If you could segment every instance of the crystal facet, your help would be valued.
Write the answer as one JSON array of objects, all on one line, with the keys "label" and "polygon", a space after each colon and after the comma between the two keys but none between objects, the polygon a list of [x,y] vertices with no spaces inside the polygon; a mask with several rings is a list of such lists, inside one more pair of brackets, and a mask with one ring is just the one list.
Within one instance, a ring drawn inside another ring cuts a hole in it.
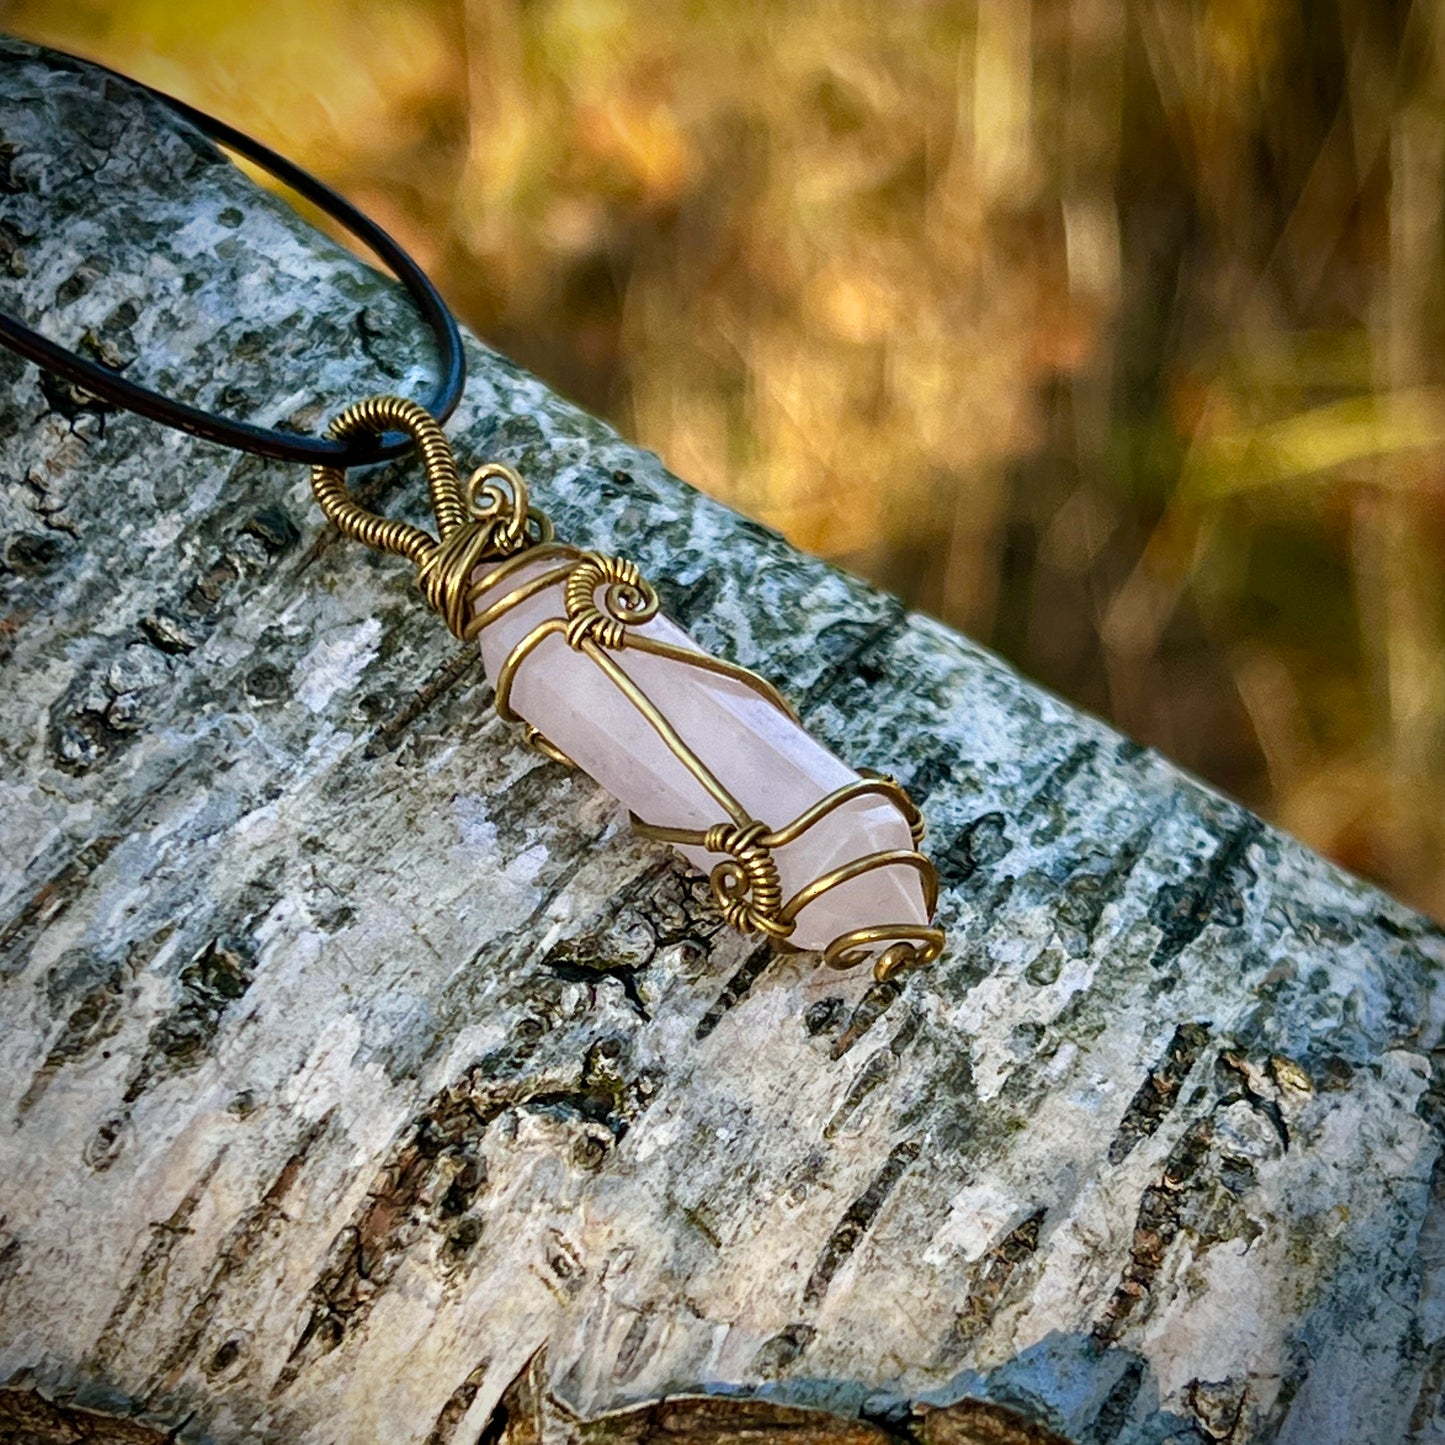
[{"label": "crystal facet", "polygon": [[[742,681],[625,642],[606,656],[657,707],[685,745],[751,818],[777,831],[859,776],[773,702]],[[649,824],[703,832],[727,817],[717,800],[613,676],[559,630],[552,630],[516,665],[508,705],[558,750]],[[884,852],[910,853],[915,846],[909,820],[890,797],[876,794],[854,797],[772,852],[783,900],[847,863]],[[927,927],[931,911],[919,871],[902,863],[890,863],[837,883],[801,908],[787,943],[802,949],[821,949],[855,930],[883,925]],[[511,654],[543,623],[569,617],[564,583],[560,579],[487,622],[479,637],[486,672],[495,684]],[[654,639],[702,658],[702,651],[671,621],[659,615],[625,629],[625,639]],[[509,567],[481,602],[487,609],[549,571],[546,559]],[[727,855],[685,842],[677,846],[694,865],[711,874]],[[492,563],[477,570],[478,580],[497,570]]]}]

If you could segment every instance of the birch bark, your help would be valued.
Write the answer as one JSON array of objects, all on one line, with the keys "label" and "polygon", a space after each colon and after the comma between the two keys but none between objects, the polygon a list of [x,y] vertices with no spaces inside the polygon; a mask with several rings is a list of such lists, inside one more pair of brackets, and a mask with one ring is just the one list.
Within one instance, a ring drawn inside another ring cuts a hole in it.
[{"label": "birch bark", "polygon": [[[0,1436],[17,1439],[431,1442],[787,1438],[841,1441],[1334,1442],[1442,1439],[1441,933],[1152,756],[1028,685],[990,655],[691,492],[658,463],[481,346],[471,344],[469,393],[452,430],[462,456],[515,464],[569,538],[635,557],[697,640],[783,682],[816,732],[856,764],[895,770],[925,809],[952,943],[937,966],[888,987],[777,958],[719,927],[698,880],[664,850],[631,837],[600,791],[531,753],[492,717],[478,661],[419,606],[405,568],[328,535],[298,469],[237,456],[92,405],[0,352],[0,1119]],[[0,303],[170,393],[253,420],[313,429],[361,394],[422,389],[428,363],[418,324],[394,289],[250,184],[167,111],[79,63],[0,41]],[[417,478],[393,465],[367,483],[375,502],[422,517]]]}]

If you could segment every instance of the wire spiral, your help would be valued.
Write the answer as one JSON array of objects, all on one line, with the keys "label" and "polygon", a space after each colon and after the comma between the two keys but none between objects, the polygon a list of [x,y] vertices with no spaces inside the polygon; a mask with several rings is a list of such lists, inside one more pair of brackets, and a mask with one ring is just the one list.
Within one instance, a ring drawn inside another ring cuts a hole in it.
[{"label": "wire spiral", "polygon": [[529,505],[529,493],[525,481],[511,468],[499,462],[490,462],[476,468],[466,485],[466,499],[469,517],[474,521],[489,526],[493,552],[499,556],[506,556],[529,547],[549,542],[555,536],[552,524],[547,515]]},{"label": "wire spiral", "polygon": [[[620,651],[626,644],[628,628],[646,622],[657,614],[660,604],[656,592],[642,576],[636,564],[625,558],[589,553],[584,555],[565,581],[564,602],[567,617],[566,642],[579,651],[585,641],[592,640],[604,649]],[[603,605],[598,605],[597,592],[603,588]]]},{"label": "wire spiral", "polygon": [[710,879],[713,896],[727,923],[742,932],[762,932],[777,940],[785,939],[795,928],[794,922],[780,918],[783,897],[779,873],[770,849],[761,840],[768,831],[764,823],[753,821],[743,828],[731,823],[715,825],[706,832],[704,842],[707,851],[731,855],[713,868]]}]

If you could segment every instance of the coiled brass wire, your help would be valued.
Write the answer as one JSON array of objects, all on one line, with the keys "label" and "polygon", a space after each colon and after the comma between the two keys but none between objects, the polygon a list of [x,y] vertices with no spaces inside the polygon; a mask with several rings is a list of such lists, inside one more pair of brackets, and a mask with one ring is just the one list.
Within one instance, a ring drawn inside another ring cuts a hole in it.
[{"label": "coiled brass wire", "polygon": [[710,881],[714,898],[729,925],[744,932],[762,932],[777,940],[785,939],[794,929],[794,921],[781,917],[783,897],[779,873],[770,848],[762,840],[769,831],[764,823],[754,821],[743,827],[732,824],[717,824],[705,831],[703,847],[709,852],[730,855],[712,869]]},{"label": "coiled brass wire", "polygon": [[[569,646],[580,650],[583,641],[590,638],[609,651],[619,650],[626,645],[629,628],[646,622],[657,614],[660,604],[656,593],[643,578],[636,564],[628,559],[589,553],[582,558],[567,579],[564,590],[564,603],[568,617],[566,637]],[[597,604],[596,593],[605,586],[606,609]]]},{"label": "coiled brass wire", "polygon": [[[371,396],[349,407],[332,421],[326,435],[340,441],[365,433],[380,435],[388,430],[403,430],[415,439],[424,466],[442,543],[470,520],[450,444],[436,419],[417,403],[395,396]],[[357,503],[347,488],[344,468],[323,463],[312,468],[312,490],[324,513],[345,535],[373,548],[405,557],[421,568],[439,548],[439,542],[425,531],[406,522],[382,517]]]},{"label": "coiled brass wire", "polygon": [[510,468],[494,463],[478,469],[464,492],[450,444],[437,421],[421,406],[403,398],[383,395],[367,398],[346,409],[333,420],[326,434],[340,441],[360,434],[402,429],[416,441],[427,480],[440,537],[403,521],[382,517],[357,502],[348,489],[343,468],[322,464],[312,468],[312,490],[325,515],[347,536],[370,547],[405,557],[418,567],[418,583],[427,602],[458,637],[469,638],[476,568],[482,562],[524,548],[532,539],[550,537],[550,524],[527,506],[525,486]]}]

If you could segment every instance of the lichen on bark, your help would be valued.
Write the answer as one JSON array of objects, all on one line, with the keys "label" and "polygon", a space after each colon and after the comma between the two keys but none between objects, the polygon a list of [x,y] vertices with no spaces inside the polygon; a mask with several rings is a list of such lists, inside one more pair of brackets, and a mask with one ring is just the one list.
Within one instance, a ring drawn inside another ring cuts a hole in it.
[{"label": "lichen on bark", "polygon": [[[521,1390],[544,1431],[638,1439],[712,1406],[656,1407],[664,1395],[738,1395],[737,1429],[769,1412],[845,1438],[1017,1439],[1337,1442],[1440,1438],[1445,1329],[1440,1312],[1440,931],[1034,687],[985,652],[690,491],[657,461],[472,341],[471,380],[452,432],[464,458],[500,458],[522,469],[564,535],[636,558],[698,640],[785,683],[812,728],[858,764],[894,770],[925,808],[952,943],[938,965],[886,986],[779,957],[720,927],[701,883],[665,851],[634,838],[595,787],[541,760],[493,718],[480,666],[421,608],[404,568],[329,535],[298,469],[235,456],[90,403],[0,353],[0,860],[0,1410],[57,1432],[81,1409],[182,1440],[521,1442]],[[187,401],[312,430],[361,394],[424,388],[429,356],[404,297],[251,184],[162,106],[76,62],[0,41],[0,305]],[[420,519],[423,494],[411,469],[391,464],[365,480],[373,502]]]}]

